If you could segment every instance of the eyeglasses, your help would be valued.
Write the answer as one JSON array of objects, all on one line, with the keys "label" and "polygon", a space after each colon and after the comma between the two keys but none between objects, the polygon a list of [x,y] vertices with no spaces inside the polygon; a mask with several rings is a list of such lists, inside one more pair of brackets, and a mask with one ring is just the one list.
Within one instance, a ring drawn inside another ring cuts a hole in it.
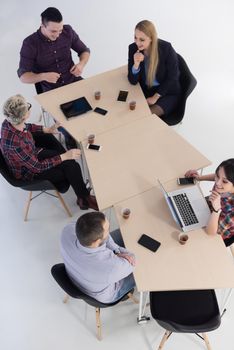
[{"label": "eyeglasses", "polygon": [[27,103],[28,108],[28,112],[31,108],[33,106],[29,103]]}]

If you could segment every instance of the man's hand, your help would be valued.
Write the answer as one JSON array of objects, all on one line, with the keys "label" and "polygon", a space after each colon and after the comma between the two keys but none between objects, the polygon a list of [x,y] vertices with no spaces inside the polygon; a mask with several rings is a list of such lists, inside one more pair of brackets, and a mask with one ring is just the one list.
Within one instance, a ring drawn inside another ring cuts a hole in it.
[{"label": "man's hand", "polygon": [[76,77],[82,76],[81,75],[83,71],[84,66],[83,65],[80,61],[79,63],[74,65],[70,70],[70,73]]},{"label": "man's hand", "polygon": [[42,75],[42,81],[46,81],[50,83],[56,83],[60,77],[60,74],[55,72],[46,72],[48,73],[44,73],[40,74]]},{"label": "man's hand", "polygon": [[135,266],[136,262],[135,261],[135,257],[126,253],[118,253],[117,255],[118,257],[126,259],[132,266]]}]

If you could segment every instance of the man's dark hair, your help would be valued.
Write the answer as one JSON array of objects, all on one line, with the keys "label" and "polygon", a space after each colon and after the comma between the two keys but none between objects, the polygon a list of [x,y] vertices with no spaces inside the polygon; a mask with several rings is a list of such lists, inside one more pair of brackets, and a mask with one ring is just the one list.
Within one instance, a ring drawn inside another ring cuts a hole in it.
[{"label": "man's dark hair", "polygon": [[219,171],[221,167],[223,168],[227,179],[229,181],[234,185],[234,159],[232,158],[227,160],[226,160],[221,163],[216,170],[216,175],[218,175],[218,171]]},{"label": "man's dark hair", "polygon": [[41,18],[42,22],[44,25],[48,23],[49,21],[58,23],[62,22],[63,18],[62,15],[58,9],[53,7],[48,7],[45,11],[41,13]]},{"label": "man's dark hair", "polygon": [[105,221],[105,215],[101,212],[90,212],[92,213],[87,213],[83,215],[77,220],[76,227],[76,235],[81,245],[85,246],[89,246],[97,240],[103,238],[103,225]]}]

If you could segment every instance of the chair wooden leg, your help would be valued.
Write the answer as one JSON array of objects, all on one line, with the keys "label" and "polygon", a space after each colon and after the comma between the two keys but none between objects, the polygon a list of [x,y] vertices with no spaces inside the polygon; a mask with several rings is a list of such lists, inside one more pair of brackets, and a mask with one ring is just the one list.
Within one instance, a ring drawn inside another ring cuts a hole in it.
[{"label": "chair wooden leg", "polygon": [[66,294],[63,300],[63,303],[67,303],[68,299],[69,299],[69,295],[67,294]]},{"label": "chair wooden leg", "polygon": [[58,191],[55,191],[62,205],[67,213],[69,217],[72,217],[72,215],[65,202],[61,195]]},{"label": "chair wooden leg", "polygon": [[24,221],[27,221],[28,213],[32,197],[32,191],[30,191],[29,194],[28,200],[26,205],[25,212]]},{"label": "chair wooden leg", "polygon": [[139,304],[139,302],[134,296],[132,293],[128,293],[127,295],[135,304]]},{"label": "chair wooden leg", "polygon": [[210,345],[208,337],[206,333],[202,333],[202,335],[206,344],[208,350],[212,350]]},{"label": "chair wooden leg", "polygon": [[163,347],[168,338],[172,332],[168,331],[166,331],[159,345],[158,350],[161,350]]},{"label": "chair wooden leg", "polygon": [[100,308],[96,308],[96,320],[97,334],[97,338],[98,340],[102,340],[102,334],[101,325],[100,312]]}]

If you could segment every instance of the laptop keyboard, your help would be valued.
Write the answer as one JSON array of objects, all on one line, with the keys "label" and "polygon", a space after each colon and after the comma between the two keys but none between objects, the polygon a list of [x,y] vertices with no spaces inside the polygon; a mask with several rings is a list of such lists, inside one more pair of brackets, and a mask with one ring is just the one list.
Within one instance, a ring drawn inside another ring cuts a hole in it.
[{"label": "laptop keyboard", "polygon": [[180,194],[173,196],[174,201],[181,216],[185,225],[186,226],[187,226],[198,223],[198,220],[191,205],[187,196],[184,192],[183,194]]}]

